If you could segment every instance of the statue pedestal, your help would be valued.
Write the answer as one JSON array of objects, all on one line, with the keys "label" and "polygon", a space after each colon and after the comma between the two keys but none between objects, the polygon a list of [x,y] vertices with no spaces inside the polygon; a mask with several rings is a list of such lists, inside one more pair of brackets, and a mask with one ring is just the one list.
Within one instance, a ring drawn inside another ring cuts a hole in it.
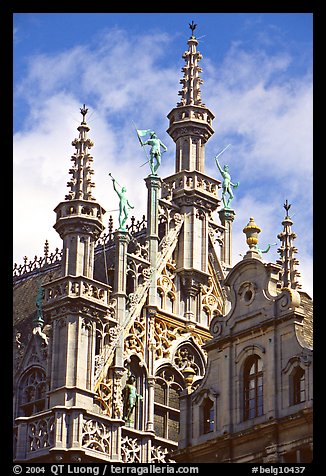
[{"label": "statue pedestal", "polygon": [[234,220],[235,214],[235,210],[225,208],[218,211],[221,223],[225,228],[224,232],[224,236],[223,243],[221,250],[221,260],[224,264],[226,268],[232,268],[232,225]]}]

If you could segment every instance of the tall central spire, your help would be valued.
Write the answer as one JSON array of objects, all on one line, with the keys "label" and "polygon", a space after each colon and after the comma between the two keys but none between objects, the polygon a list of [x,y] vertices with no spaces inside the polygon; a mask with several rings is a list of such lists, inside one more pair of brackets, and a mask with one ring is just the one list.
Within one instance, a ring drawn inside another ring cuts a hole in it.
[{"label": "tall central spire", "polygon": [[202,58],[202,54],[196,49],[198,42],[194,35],[194,30],[197,25],[193,22],[189,25],[192,32],[192,34],[187,43],[190,48],[182,56],[186,63],[182,70],[184,74],[180,82],[183,86],[178,94],[181,96],[181,101],[177,104],[178,106],[193,105],[197,105],[204,106],[201,99],[200,86],[203,82],[199,75],[203,70],[197,65]]},{"label": "tall central spire", "polygon": [[186,64],[182,67],[183,77],[180,81],[182,88],[178,93],[181,97],[180,101],[177,105],[168,115],[170,123],[167,131],[176,144],[176,162],[175,169],[176,173],[185,170],[191,171],[196,170],[203,173],[205,172],[205,144],[214,132],[212,125],[214,117],[213,113],[208,109],[202,101],[200,87],[203,81],[200,77],[202,70],[198,64],[202,57],[200,53],[197,49],[198,42],[194,35],[194,31],[197,25],[193,22],[189,25],[192,32],[191,37],[187,40],[188,49],[182,56]]}]

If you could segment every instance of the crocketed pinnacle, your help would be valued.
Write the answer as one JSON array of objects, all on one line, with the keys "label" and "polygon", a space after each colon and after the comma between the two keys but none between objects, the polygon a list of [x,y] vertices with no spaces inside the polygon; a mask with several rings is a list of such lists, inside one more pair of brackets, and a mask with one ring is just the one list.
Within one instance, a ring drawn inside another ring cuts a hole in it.
[{"label": "crocketed pinnacle", "polygon": [[192,21],[190,27],[192,34],[187,43],[189,47],[187,51],[182,56],[185,61],[185,65],[181,70],[184,74],[180,82],[183,86],[181,90],[177,93],[181,96],[181,101],[176,105],[179,106],[193,105],[202,106],[206,106],[202,102],[201,97],[200,86],[204,81],[199,77],[202,70],[198,65],[199,61],[202,59],[202,55],[196,49],[198,42],[194,35],[194,30],[196,26]]},{"label": "crocketed pinnacle", "polygon": [[276,262],[282,266],[281,277],[282,286],[287,288],[296,289],[303,287],[299,284],[298,279],[300,275],[296,268],[299,263],[298,259],[294,255],[298,252],[297,248],[292,244],[297,235],[292,230],[293,221],[292,220],[288,213],[291,206],[286,199],[284,206],[287,214],[282,222],[283,227],[283,231],[277,235],[281,242],[281,247],[277,250],[280,254],[280,259]]},{"label": "crocketed pinnacle", "polygon": [[95,144],[88,138],[88,133],[90,129],[86,122],[85,118],[88,110],[85,105],[80,109],[83,119],[80,125],[77,129],[79,132],[79,137],[74,139],[71,144],[76,148],[76,152],[71,157],[73,165],[68,172],[73,176],[67,183],[67,186],[71,188],[71,189],[64,199],[69,200],[78,199],[85,200],[96,200],[92,195],[92,189],[95,185],[92,181],[92,177],[94,171],[91,165],[93,161],[93,157],[89,153],[90,148]]}]

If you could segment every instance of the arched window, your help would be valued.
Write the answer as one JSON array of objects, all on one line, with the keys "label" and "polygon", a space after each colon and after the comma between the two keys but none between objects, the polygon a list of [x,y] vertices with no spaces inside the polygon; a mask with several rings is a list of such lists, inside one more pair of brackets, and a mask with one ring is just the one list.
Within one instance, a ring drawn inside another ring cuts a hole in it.
[{"label": "arched window", "polygon": [[244,420],[246,420],[260,416],[263,414],[263,380],[262,361],[260,357],[256,355],[251,355],[246,361],[244,367],[243,381],[244,395]]},{"label": "arched window", "polygon": [[22,377],[19,387],[19,412],[21,416],[30,416],[35,413],[43,411],[45,408],[46,386],[46,379],[45,372],[41,369],[37,368],[33,368]]},{"label": "arched window", "polygon": [[179,409],[179,396],[183,386],[183,378],[171,367],[166,367],[159,371],[156,377],[154,399],[155,403],[154,408],[154,426],[155,432],[158,437],[169,439],[174,441],[178,441],[180,412]]},{"label": "arched window", "polygon": [[294,369],[290,375],[290,405],[295,405],[305,401],[305,371],[299,366]]}]

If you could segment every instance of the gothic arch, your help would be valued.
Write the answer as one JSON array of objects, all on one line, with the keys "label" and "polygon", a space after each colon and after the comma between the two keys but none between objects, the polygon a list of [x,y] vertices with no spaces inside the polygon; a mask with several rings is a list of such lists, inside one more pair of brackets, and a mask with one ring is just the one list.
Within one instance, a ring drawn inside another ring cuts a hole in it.
[{"label": "gothic arch", "polygon": [[196,344],[192,339],[184,339],[176,342],[172,351],[171,349],[171,359],[175,368],[177,368],[181,374],[183,370],[190,367],[195,371],[195,378],[201,378],[205,373],[205,368],[206,364],[205,359],[203,354]]}]

